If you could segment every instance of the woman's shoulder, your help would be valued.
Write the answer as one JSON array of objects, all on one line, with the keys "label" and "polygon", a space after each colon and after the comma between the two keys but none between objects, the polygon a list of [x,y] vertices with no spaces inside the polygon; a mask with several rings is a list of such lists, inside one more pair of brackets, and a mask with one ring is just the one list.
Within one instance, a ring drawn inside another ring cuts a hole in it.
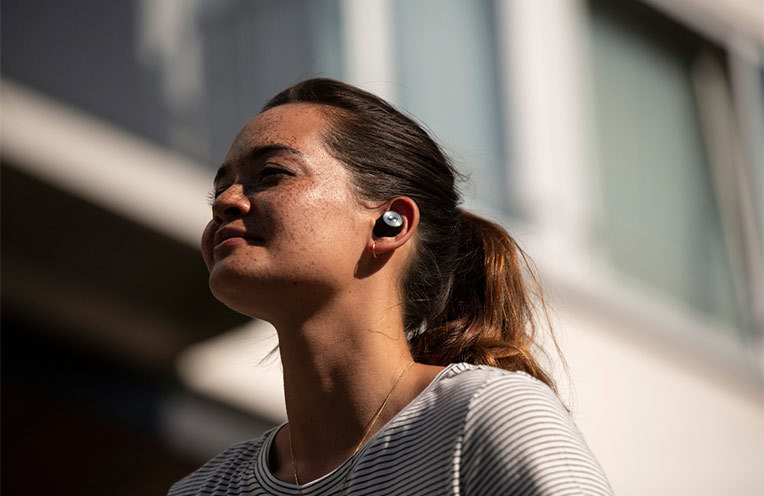
[{"label": "woman's shoulder", "polygon": [[544,495],[554,492],[551,488],[569,488],[579,490],[578,494],[613,494],[608,481],[572,418],[553,390],[544,383],[524,372],[512,372],[485,366],[458,364],[456,376],[470,387],[469,402],[463,427],[461,442],[462,453],[460,464],[466,494],[503,494],[511,488],[524,487],[523,494]]},{"label": "woman's shoulder", "polygon": [[[464,363],[456,363],[448,366],[442,373],[433,389],[429,405],[451,419],[455,410],[460,410],[464,431],[501,428],[524,417],[526,412],[530,411],[543,418],[553,417],[575,428],[567,410],[552,389],[544,383],[523,371],[510,371],[489,366]],[[499,425],[493,422],[495,414],[501,416]]]},{"label": "woman's shoulder", "polygon": [[497,403],[516,404],[531,401],[546,400],[556,404],[565,410],[554,392],[544,383],[524,371],[510,371],[486,365],[477,365],[466,363],[456,363],[448,367],[446,375],[441,382],[449,389],[456,389],[469,393],[469,399],[472,406],[491,405]]},{"label": "woman's shoulder", "polygon": [[452,367],[454,382],[453,386],[468,393],[464,426],[465,442],[485,443],[489,445],[502,436],[518,436],[539,426],[554,426],[554,431],[563,431],[567,434],[582,437],[570,414],[553,390],[546,384],[525,372],[519,371],[509,371],[485,365],[457,364]]},{"label": "woman's shoulder", "polygon": [[[179,496],[200,494],[207,490],[234,490],[238,487],[247,485],[254,475],[253,466],[260,452],[267,440],[280,427],[274,427],[263,434],[258,438],[240,442],[232,445],[208,461],[195,471],[173,484],[169,491],[167,496]],[[227,491],[220,494],[228,494]]]}]

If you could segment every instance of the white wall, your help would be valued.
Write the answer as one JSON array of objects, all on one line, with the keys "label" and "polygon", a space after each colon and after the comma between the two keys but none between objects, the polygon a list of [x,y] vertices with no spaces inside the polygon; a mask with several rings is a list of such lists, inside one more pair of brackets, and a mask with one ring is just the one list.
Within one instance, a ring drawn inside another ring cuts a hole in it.
[{"label": "white wall", "polygon": [[687,356],[686,351],[671,349],[649,337],[639,337],[650,333],[636,324],[613,318],[593,307],[575,305],[567,307],[558,325],[575,390],[570,404],[577,422],[612,483],[616,493],[622,496],[635,495],[759,495],[764,494],[764,402],[756,385],[732,377],[724,371]]}]

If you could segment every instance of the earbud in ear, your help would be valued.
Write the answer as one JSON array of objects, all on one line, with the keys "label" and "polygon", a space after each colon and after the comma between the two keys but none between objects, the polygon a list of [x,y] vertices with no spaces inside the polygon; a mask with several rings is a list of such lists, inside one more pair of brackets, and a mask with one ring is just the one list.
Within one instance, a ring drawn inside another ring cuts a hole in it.
[{"label": "earbud in ear", "polygon": [[391,237],[397,235],[401,231],[403,224],[403,220],[400,214],[394,211],[386,211],[376,222],[373,231],[374,236],[379,237]]}]

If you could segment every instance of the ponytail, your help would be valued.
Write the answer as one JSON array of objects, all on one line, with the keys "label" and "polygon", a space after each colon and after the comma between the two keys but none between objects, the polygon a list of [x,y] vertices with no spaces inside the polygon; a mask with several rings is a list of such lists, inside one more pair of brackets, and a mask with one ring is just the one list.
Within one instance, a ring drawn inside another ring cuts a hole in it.
[{"label": "ponytail", "polygon": [[[529,258],[510,235],[499,225],[464,210],[459,210],[459,229],[453,271],[445,277],[438,295],[435,299],[442,310],[426,322],[426,329],[411,336],[410,347],[417,361],[437,365],[459,362],[488,365],[514,371],[524,371],[556,390],[553,379],[539,365],[532,352],[537,326],[536,322],[537,302],[541,306],[548,323],[546,305],[540,283]],[[532,290],[537,290],[538,301],[534,301]],[[526,277],[532,281],[532,288],[527,284]]]}]

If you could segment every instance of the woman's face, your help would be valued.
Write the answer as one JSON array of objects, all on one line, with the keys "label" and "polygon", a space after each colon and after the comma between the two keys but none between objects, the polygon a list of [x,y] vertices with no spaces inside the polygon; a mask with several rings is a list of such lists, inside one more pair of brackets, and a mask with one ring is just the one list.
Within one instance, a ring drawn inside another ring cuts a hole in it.
[{"label": "woman's face", "polygon": [[280,316],[278,312],[318,304],[345,288],[354,278],[356,267],[366,248],[376,215],[373,211],[359,204],[352,192],[347,171],[326,149],[321,136],[328,124],[317,106],[308,104],[285,104],[271,109],[257,116],[238,134],[215,180],[212,219],[204,230],[201,243],[204,260],[210,272],[210,288],[216,297],[231,308],[247,315],[272,321]]}]

